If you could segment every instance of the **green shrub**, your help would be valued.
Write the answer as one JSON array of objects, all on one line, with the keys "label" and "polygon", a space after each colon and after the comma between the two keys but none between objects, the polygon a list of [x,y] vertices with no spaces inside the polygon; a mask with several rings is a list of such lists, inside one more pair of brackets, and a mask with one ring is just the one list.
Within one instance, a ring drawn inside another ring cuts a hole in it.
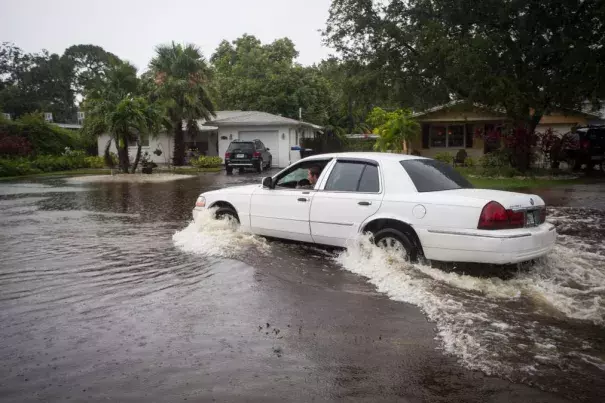
[{"label": "green shrub", "polygon": [[218,167],[222,165],[222,160],[220,157],[216,156],[211,157],[205,156],[200,156],[200,157],[196,159],[192,159],[190,162],[191,165],[197,168],[213,168]]},{"label": "green shrub", "polygon": [[452,165],[454,157],[449,153],[447,152],[442,152],[444,153],[439,153],[434,156],[433,158],[436,160],[444,162]]},{"label": "green shrub", "polygon": [[87,168],[104,168],[105,166],[104,158],[103,157],[95,156],[88,156],[90,157],[85,157],[85,164]]},{"label": "green shrub", "polygon": [[40,173],[41,171],[32,167],[30,163],[27,159],[23,158],[17,158],[15,159],[0,159],[0,177],[5,177],[26,175]]},{"label": "green shrub", "polygon": [[471,168],[476,166],[477,163],[476,162],[472,157],[467,157],[464,162],[464,166],[467,167]]},{"label": "green shrub", "polygon": [[14,121],[0,120],[0,133],[6,136],[17,136],[26,139],[31,146],[33,155],[41,155],[50,154],[57,155],[63,153],[66,147],[73,148],[77,148],[80,144],[79,134],[62,128],[44,121],[43,116],[36,114],[27,114]]},{"label": "green shrub", "polygon": [[422,156],[421,151],[417,150],[418,149],[413,149],[411,153],[411,155],[418,156]]},{"label": "green shrub", "polygon": [[508,153],[501,150],[497,150],[486,154],[480,158],[479,163],[482,167],[501,167],[510,166],[510,157]]}]

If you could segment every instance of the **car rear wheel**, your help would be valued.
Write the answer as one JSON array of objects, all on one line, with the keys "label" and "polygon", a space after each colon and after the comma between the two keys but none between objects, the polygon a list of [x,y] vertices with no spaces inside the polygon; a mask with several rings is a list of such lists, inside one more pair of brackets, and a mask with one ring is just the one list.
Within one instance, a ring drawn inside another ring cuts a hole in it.
[{"label": "car rear wheel", "polygon": [[256,165],[256,169],[258,173],[262,172],[263,168],[263,161],[264,160],[260,159],[257,166]]},{"label": "car rear wheel", "polygon": [[380,248],[388,252],[404,254],[404,258],[409,261],[414,262],[418,261],[418,253],[417,249],[406,234],[396,229],[390,228],[385,228],[377,231],[373,236],[374,243]]},{"label": "car rear wheel", "polygon": [[243,168],[239,168],[238,172],[241,174],[245,172],[245,169]]},{"label": "car rear wheel", "polygon": [[220,207],[215,213],[215,219],[221,220],[222,219],[230,219],[239,224],[239,218],[236,212],[232,209],[228,207]]},{"label": "car rear wheel", "polygon": [[228,166],[226,168],[226,173],[228,174],[232,174],[233,172],[233,168]]}]

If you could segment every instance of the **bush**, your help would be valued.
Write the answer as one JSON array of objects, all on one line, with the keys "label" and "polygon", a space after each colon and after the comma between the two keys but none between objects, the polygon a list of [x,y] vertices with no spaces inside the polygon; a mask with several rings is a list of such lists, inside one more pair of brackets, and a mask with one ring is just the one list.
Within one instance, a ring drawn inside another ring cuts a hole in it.
[{"label": "bush", "polygon": [[39,173],[41,172],[40,170],[33,168],[27,159],[19,158],[15,159],[0,159],[0,177],[5,177],[27,175]]},{"label": "bush", "polygon": [[453,157],[450,153],[446,152],[442,153],[439,153],[433,157],[436,160],[440,161],[450,164],[454,163],[453,162]]},{"label": "bush", "polygon": [[[0,137],[10,136],[11,137],[15,136],[26,140],[31,147],[31,154],[36,155],[57,155],[62,153],[66,147],[75,148],[80,145],[80,140],[78,134],[49,123],[45,122],[41,115],[33,114],[27,114],[15,121],[0,120]],[[8,154],[2,153],[2,155],[10,155]]]},{"label": "bush", "polygon": [[418,156],[422,156],[421,151],[417,150],[418,149],[413,149],[411,153],[411,155]]},{"label": "bush", "polygon": [[95,156],[88,156],[90,157],[85,157],[85,166],[88,168],[97,168],[97,169],[106,167],[105,166],[105,165],[103,157]]},{"label": "bush", "polygon": [[477,163],[476,162],[472,157],[467,157],[464,162],[464,166],[467,167],[471,168],[476,166]]},{"label": "bush", "polygon": [[32,149],[31,144],[26,138],[15,135],[12,135],[4,133],[0,133],[0,155],[7,156],[26,156],[32,153]]},{"label": "bush", "polygon": [[205,156],[201,156],[199,157],[191,160],[190,163],[193,166],[197,168],[211,168],[220,167],[222,164],[222,160],[220,157],[216,156],[211,157]]},{"label": "bush", "polygon": [[501,167],[510,166],[510,155],[505,151],[501,150],[497,150],[486,154],[480,158],[479,163],[482,167]]}]

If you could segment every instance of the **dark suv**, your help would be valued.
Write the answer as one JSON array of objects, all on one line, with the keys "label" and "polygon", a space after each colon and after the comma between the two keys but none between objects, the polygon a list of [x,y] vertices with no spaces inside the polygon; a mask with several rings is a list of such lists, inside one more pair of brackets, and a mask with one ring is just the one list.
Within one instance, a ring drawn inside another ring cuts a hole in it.
[{"label": "dark suv", "polygon": [[234,168],[239,168],[239,173],[243,172],[247,168],[252,168],[259,172],[266,168],[270,168],[272,164],[272,155],[260,140],[245,141],[234,140],[230,144],[225,154],[225,161],[226,173],[231,174]]},{"label": "dark suv", "polygon": [[557,156],[553,161],[565,161],[575,170],[580,170],[584,164],[587,170],[591,170],[600,165],[601,170],[605,170],[605,126],[589,126],[576,129],[575,133],[567,133],[561,140],[560,149]]}]

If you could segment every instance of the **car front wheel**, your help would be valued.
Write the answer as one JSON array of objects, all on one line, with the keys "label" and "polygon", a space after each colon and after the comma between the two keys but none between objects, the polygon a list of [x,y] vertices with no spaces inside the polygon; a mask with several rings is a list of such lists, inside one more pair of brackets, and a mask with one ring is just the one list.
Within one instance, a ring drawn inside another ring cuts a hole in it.
[{"label": "car front wheel", "polygon": [[409,261],[414,262],[418,261],[418,253],[417,249],[407,235],[397,229],[391,228],[385,228],[376,232],[373,236],[374,243],[380,248],[388,252],[399,253],[404,254],[404,258]]},{"label": "car front wheel", "polygon": [[227,218],[239,224],[239,218],[236,212],[232,209],[228,207],[220,207],[215,213],[215,219],[219,219],[219,220]]}]

